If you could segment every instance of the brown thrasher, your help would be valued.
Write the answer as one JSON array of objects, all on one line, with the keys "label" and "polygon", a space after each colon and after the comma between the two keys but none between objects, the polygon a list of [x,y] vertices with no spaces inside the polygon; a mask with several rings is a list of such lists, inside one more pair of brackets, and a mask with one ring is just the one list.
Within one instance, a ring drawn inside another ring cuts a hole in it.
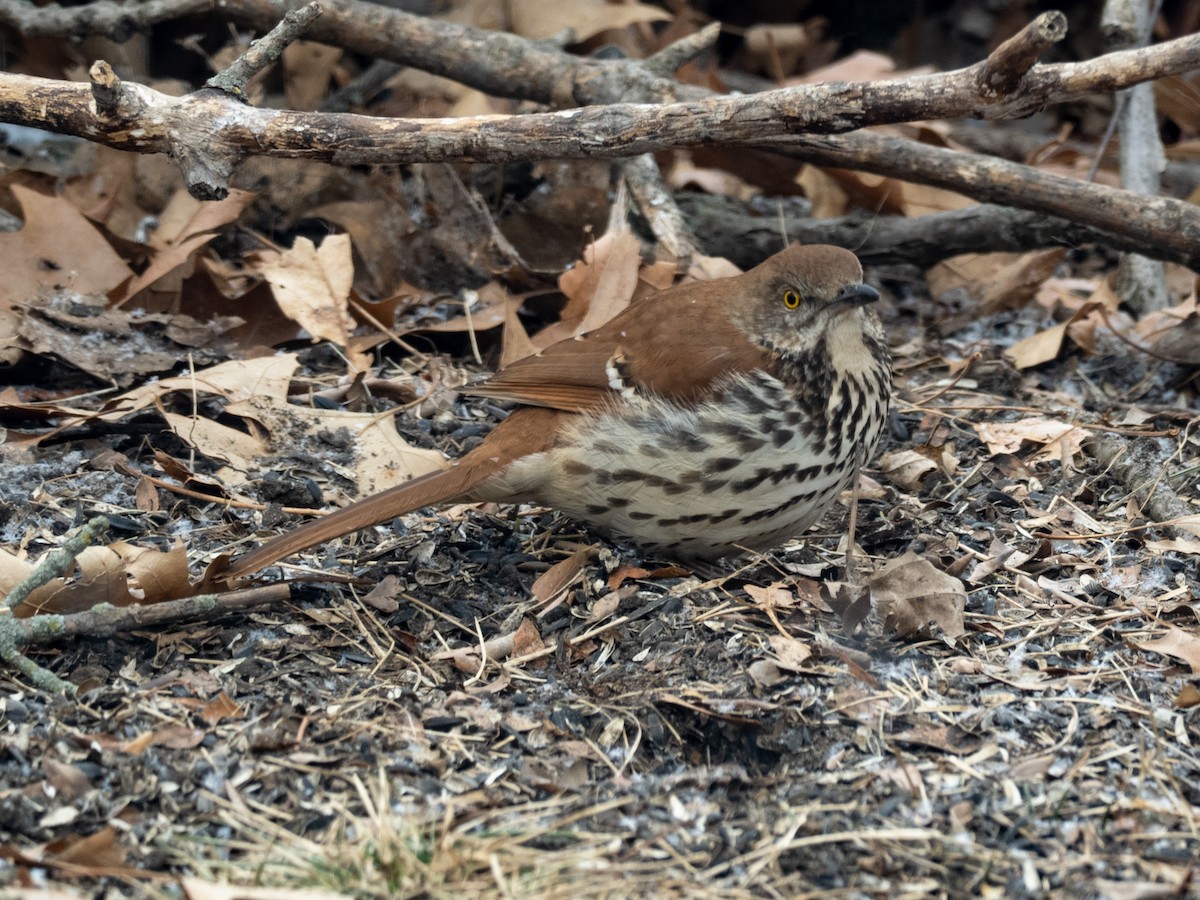
[{"label": "brown thrasher", "polygon": [[813,525],[853,476],[857,460],[868,461],[884,428],[891,386],[890,358],[879,320],[868,306],[880,295],[862,282],[861,264],[852,253],[838,247],[793,245],[742,275],[675,287],[631,305],[605,325],[519,361],[468,392],[522,404],[475,449],[443,471],[427,475],[361,500],[272,540],[232,561],[217,579],[245,576],[299,551],[428,505],[457,502],[531,502],[552,506],[611,535],[676,558],[711,558],[774,546]]}]

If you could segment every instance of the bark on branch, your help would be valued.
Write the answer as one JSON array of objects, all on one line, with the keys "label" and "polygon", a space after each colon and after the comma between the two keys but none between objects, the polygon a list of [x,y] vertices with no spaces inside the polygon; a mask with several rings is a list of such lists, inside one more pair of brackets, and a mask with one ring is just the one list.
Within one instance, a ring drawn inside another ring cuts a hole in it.
[{"label": "bark on branch", "polygon": [[[1104,243],[1117,249],[1143,252],[1151,247],[1143,242],[1105,232],[1073,220],[1040,212],[986,204],[911,218],[899,216],[876,216],[862,211],[835,218],[815,219],[805,216],[768,216],[753,213],[741,201],[717,195],[681,193],[675,199],[706,254],[727,258],[746,269],[782,248],[781,230],[792,243],[828,243],[852,249],[865,265],[904,263],[926,268],[947,258],[964,253],[1017,252],[1060,246],[1075,247],[1091,243]],[[1178,254],[1160,247],[1162,257],[1182,264],[1196,263],[1196,253]]]},{"label": "bark on branch", "polygon": [[817,165],[851,168],[942,187],[1017,208],[1054,214],[1136,242],[1136,249],[1159,258],[1176,260],[1200,271],[1200,206],[1171,198],[1153,197],[1041,172],[1034,168],[1005,160],[921,145],[902,139],[865,131],[837,138],[801,137],[759,145],[763,149],[785,150],[791,155]]},{"label": "bark on branch", "polygon": [[852,130],[866,125],[958,116],[995,117],[1026,114],[1050,102],[1073,99],[1098,90],[1112,90],[1200,65],[1200,35],[1193,35],[1146,50],[1121,51],[1089,62],[1038,66],[1027,73],[1018,92],[992,100],[981,95],[977,81],[987,62],[948,73],[874,82],[836,82],[733,97],[712,97],[663,105],[617,104],[533,115],[467,117],[455,120],[385,119],[346,114],[311,113],[249,108],[226,94],[208,89],[173,98],[143,85],[117,82],[110,70],[103,83],[106,91],[117,96],[102,104],[88,86],[12,74],[0,74],[0,121],[41,127],[136,152],[167,152],[183,164],[189,188],[200,197],[223,196],[229,174],[246,154],[315,159],[343,165],[443,161],[497,162],[541,158],[618,157],[700,144],[762,142],[773,137]]},{"label": "bark on branch", "polygon": [[210,10],[215,6],[215,0],[143,0],[137,4],[104,0],[96,0],[83,6],[65,7],[54,4],[39,6],[24,0],[3,0],[0,4],[0,24],[7,26],[27,38],[69,35],[79,38],[95,35],[107,37],[117,43],[124,43],[138,31],[147,29],[156,23]]},{"label": "bark on branch", "polygon": [[[127,150],[171,153],[184,168],[189,186],[198,196],[220,196],[234,167],[247,154],[311,158],[342,164],[628,156],[667,148],[710,143],[786,143],[790,153],[821,164],[874,171],[957,190],[979,199],[1072,217],[1137,245],[1161,245],[1164,256],[1196,262],[1200,217],[1194,207],[1168,200],[1132,201],[1120,192],[1041,174],[1029,168],[865,133],[836,137],[798,137],[914,118],[1019,116],[1049,103],[1120,88],[1200,66],[1200,34],[1148,48],[1113,53],[1082,63],[1028,66],[1059,30],[1057,19],[1043,16],[980,64],[944,74],[866,83],[830,83],[740,97],[716,97],[665,78],[645,62],[584,60],[518,37],[421,18],[353,0],[323,0],[324,13],[309,30],[313,38],[414,65],[502,95],[559,103],[598,103],[626,97],[652,101],[683,96],[682,102],[657,105],[624,103],[531,116],[499,116],[449,120],[408,120],[250,109],[211,89],[169,98],[141,85],[104,82],[117,101],[92,107],[85,86],[0,74],[0,119],[74,134]],[[293,4],[259,0],[222,0],[220,7],[237,20],[271,26]]]}]

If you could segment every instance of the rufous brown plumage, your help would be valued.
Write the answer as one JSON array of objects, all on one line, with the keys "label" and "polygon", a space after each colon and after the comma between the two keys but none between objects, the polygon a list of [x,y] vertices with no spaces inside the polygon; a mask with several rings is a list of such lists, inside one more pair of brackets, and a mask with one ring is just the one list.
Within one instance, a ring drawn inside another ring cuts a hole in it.
[{"label": "rufous brown plumage", "polygon": [[513,364],[468,392],[521,404],[478,447],[445,469],[373,495],[282,535],[232,561],[220,578],[244,577],[299,551],[426,506],[473,501],[532,502],[555,507],[603,532],[677,559],[712,558],[773,546],[804,531],[820,517],[853,476],[856,460],[868,461],[884,428],[891,384],[889,353],[878,319],[870,306],[879,293],[862,283],[861,265],[850,251],[823,245],[794,245],[742,275],[705,282],[683,284],[637,302],[603,326]]}]

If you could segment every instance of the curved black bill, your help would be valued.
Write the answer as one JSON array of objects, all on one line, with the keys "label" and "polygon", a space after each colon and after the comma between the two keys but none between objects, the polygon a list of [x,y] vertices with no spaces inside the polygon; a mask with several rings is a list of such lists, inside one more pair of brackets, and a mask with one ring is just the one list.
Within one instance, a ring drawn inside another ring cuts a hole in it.
[{"label": "curved black bill", "polygon": [[850,308],[862,306],[878,301],[880,297],[879,292],[874,288],[866,284],[855,284],[844,287],[829,305]]}]

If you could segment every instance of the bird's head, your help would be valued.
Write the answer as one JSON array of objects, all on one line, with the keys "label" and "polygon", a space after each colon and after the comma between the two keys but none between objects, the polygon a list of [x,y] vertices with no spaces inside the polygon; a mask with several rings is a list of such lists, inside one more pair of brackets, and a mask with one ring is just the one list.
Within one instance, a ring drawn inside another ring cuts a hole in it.
[{"label": "bird's head", "polygon": [[864,283],[861,263],[851,251],[828,245],[792,245],[744,274],[747,301],[730,309],[731,319],[750,336],[780,352],[796,354],[812,351],[823,340],[828,345],[839,342],[863,343],[864,337],[880,337],[878,320],[869,308],[879,297],[879,292]]}]

